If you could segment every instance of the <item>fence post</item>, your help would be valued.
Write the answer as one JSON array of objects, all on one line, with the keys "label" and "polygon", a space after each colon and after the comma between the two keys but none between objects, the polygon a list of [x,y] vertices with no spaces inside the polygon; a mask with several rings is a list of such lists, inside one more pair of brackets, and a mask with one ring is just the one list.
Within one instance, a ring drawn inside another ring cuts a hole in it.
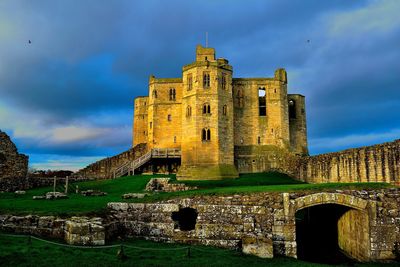
[{"label": "fence post", "polygon": [[117,257],[122,260],[125,259],[126,259],[126,255],[124,254],[124,250],[123,245],[121,242],[120,248],[117,253]]},{"label": "fence post", "polygon": [[68,182],[69,176],[66,176],[65,185],[65,194],[68,194],[68,188],[69,180]]},{"label": "fence post", "polygon": [[55,195],[56,185],[56,176],[54,176],[53,189],[53,197]]}]

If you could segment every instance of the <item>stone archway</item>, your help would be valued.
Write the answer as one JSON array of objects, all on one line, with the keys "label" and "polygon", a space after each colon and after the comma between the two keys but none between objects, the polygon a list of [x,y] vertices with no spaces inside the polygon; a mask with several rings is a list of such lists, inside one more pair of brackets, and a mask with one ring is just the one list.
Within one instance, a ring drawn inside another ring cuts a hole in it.
[{"label": "stone archway", "polygon": [[[367,209],[368,201],[354,196],[337,193],[317,193],[295,199],[290,206],[290,216],[294,216],[297,254],[298,258],[306,260],[314,260],[318,262],[333,263],[339,263],[346,260],[343,254],[358,261],[364,261],[369,259],[370,252],[369,225],[369,217]],[[330,261],[335,258],[337,261]]]}]

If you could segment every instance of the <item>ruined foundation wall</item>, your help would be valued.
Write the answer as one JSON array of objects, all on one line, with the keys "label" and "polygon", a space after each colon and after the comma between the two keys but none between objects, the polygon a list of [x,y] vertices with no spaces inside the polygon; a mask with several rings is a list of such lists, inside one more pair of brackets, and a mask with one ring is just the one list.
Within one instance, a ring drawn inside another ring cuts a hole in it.
[{"label": "ruined foundation wall", "polygon": [[299,172],[298,179],[311,183],[344,182],[385,182],[400,185],[400,140],[394,140],[396,141],[371,146],[345,150],[343,151],[302,158],[299,167]]},{"label": "ruined foundation wall", "polygon": [[[125,234],[130,237],[141,237],[155,241],[180,242],[185,243],[209,245],[230,248],[241,248],[246,239],[265,240],[265,244],[269,244],[274,256],[281,255],[297,258],[296,227],[295,213],[301,209],[315,205],[334,204],[350,207],[350,212],[338,221],[341,238],[340,245],[346,252],[361,261],[369,261],[394,259],[399,252],[400,236],[400,189],[383,189],[381,190],[333,190],[329,192],[312,192],[308,191],[287,193],[260,193],[243,195],[219,196],[197,196],[190,198],[173,199],[154,203],[108,203],[109,215],[107,220],[111,229],[120,231],[108,235],[116,235]],[[193,230],[181,230],[178,222],[173,218],[173,214],[185,208],[193,209],[198,213]],[[362,227],[363,231],[352,231],[353,227]],[[347,244],[343,242],[352,242]]]},{"label": "ruined foundation wall", "polygon": [[123,164],[129,161],[133,161],[143,155],[147,150],[147,144],[139,144],[134,147],[126,151],[115,156],[103,159],[92,164],[80,170],[72,175],[72,178],[77,177],[95,179],[108,179],[113,178],[113,173],[115,169],[119,167]]},{"label": "ruined foundation wall", "polygon": [[27,186],[27,182],[26,178],[28,169],[28,156],[18,153],[17,148],[8,135],[0,130],[0,191],[14,191],[20,189],[25,189]]},{"label": "ruined foundation wall", "polygon": [[94,217],[95,218],[81,217],[61,218],[53,216],[38,216],[34,215],[18,216],[6,214],[4,215],[0,215],[0,231],[11,233],[31,235],[38,236],[42,238],[62,239],[69,244],[76,245],[105,245],[105,226],[102,218]]}]

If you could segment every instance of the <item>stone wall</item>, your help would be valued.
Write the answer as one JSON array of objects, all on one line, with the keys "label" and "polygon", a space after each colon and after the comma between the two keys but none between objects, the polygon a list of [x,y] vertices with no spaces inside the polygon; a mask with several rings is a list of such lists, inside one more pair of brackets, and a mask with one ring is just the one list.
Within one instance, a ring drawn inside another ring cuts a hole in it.
[{"label": "stone wall", "polygon": [[139,144],[134,147],[126,151],[115,156],[103,159],[92,164],[82,169],[75,173],[70,177],[74,178],[79,177],[83,178],[104,179],[108,179],[113,178],[113,173],[115,169],[119,167],[123,164],[129,161],[132,161],[143,155],[147,150],[147,144]]},{"label": "stone wall", "polygon": [[400,140],[394,140],[396,141],[371,146],[351,149],[337,152],[302,158],[298,167],[299,173],[297,177],[302,180],[311,183],[342,182],[385,182],[400,185]]},{"label": "stone wall", "polygon": [[289,150],[281,148],[271,145],[250,145],[248,146],[235,146],[235,165],[237,166],[239,173],[246,173],[269,172],[273,171],[278,172],[284,173],[297,178],[298,172],[299,161],[300,157],[296,156],[288,151]]},{"label": "stone wall", "polygon": [[[361,261],[387,260],[394,259],[399,252],[400,236],[400,189],[387,189],[385,190],[336,190],[328,192],[261,193],[246,195],[216,196],[200,196],[168,200],[157,203],[108,203],[110,213],[108,220],[113,227],[108,228],[131,237],[143,237],[147,239],[158,241],[173,241],[187,243],[209,245],[230,248],[244,248],[244,244],[251,240],[253,254],[257,254],[257,246],[265,250],[270,242],[270,248],[274,255],[283,255],[297,258],[296,221],[296,213],[309,207],[321,205],[336,205],[340,207],[347,207],[348,211],[337,222],[339,226],[339,244],[348,254]],[[361,226],[358,232],[353,228],[357,226]]]},{"label": "stone wall", "polygon": [[[180,198],[167,200],[156,203],[109,203],[107,217],[101,218],[75,217],[64,219],[51,216],[22,216],[0,215],[0,230],[5,232],[32,234],[37,236],[64,239],[67,243],[85,245],[103,245],[105,241],[119,237],[142,237],[153,241],[176,242],[207,245],[237,249],[241,249],[246,253],[267,257],[282,255],[297,258],[298,244],[309,237],[297,235],[299,220],[298,213],[313,207],[335,207],[344,212],[330,224],[337,228],[333,229],[324,224],[319,227],[323,232],[315,246],[328,246],[324,234],[336,233],[338,238],[334,242],[349,255],[360,261],[383,261],[396,259],[400,252],[400,188],[375,190],[334,190],[327,192],[300,191],[279,193],[273,192],[219,196],[195,196],[191,198]],[[316,216],[325,216],[321,213]]]},{"label": "stone wall", "polygon": [[20,189],[25,189],[27,185],[27,181],[26,179],[28,168],[28,156],[18,153],[17,148],[8,135],[0,130],[0,191],[14,191]]},{"label": "stone wall", "polygon": [[68,244],[77,245],[105,245],[105,228],[102,218],[74,217],[65,219],[52,216],[40,216],[30,215],[24,216],[0,215],[0,230],[6,232],[10,233],[25,234],[37,236],[44,238],[64,239]]}]

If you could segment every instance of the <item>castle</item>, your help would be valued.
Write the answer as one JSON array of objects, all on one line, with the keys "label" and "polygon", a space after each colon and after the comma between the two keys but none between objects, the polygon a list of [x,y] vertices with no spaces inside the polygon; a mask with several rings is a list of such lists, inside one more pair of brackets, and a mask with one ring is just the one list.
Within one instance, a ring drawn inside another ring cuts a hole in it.
[{"label": "castle", "polygon": [[285,161],[286,155],[308,155],[306,128],[305,97],[300,94],[287,94],[287,74],[285,69],[277,69],[273,78],[233,78],[233,68],[225,58],[216,58],[215,49],[198,45],[196,49],[196,59],[193,63],[183,66],[181,78],[158,78],[150,75],[149,84],[149,96],[137,97],[134,102],[133,146],[146,143],[147,149],[180,149],[181,160],[177,179],[217,179],[238,177],[238,173],[259,172],[280,167],[278,157]]}]

